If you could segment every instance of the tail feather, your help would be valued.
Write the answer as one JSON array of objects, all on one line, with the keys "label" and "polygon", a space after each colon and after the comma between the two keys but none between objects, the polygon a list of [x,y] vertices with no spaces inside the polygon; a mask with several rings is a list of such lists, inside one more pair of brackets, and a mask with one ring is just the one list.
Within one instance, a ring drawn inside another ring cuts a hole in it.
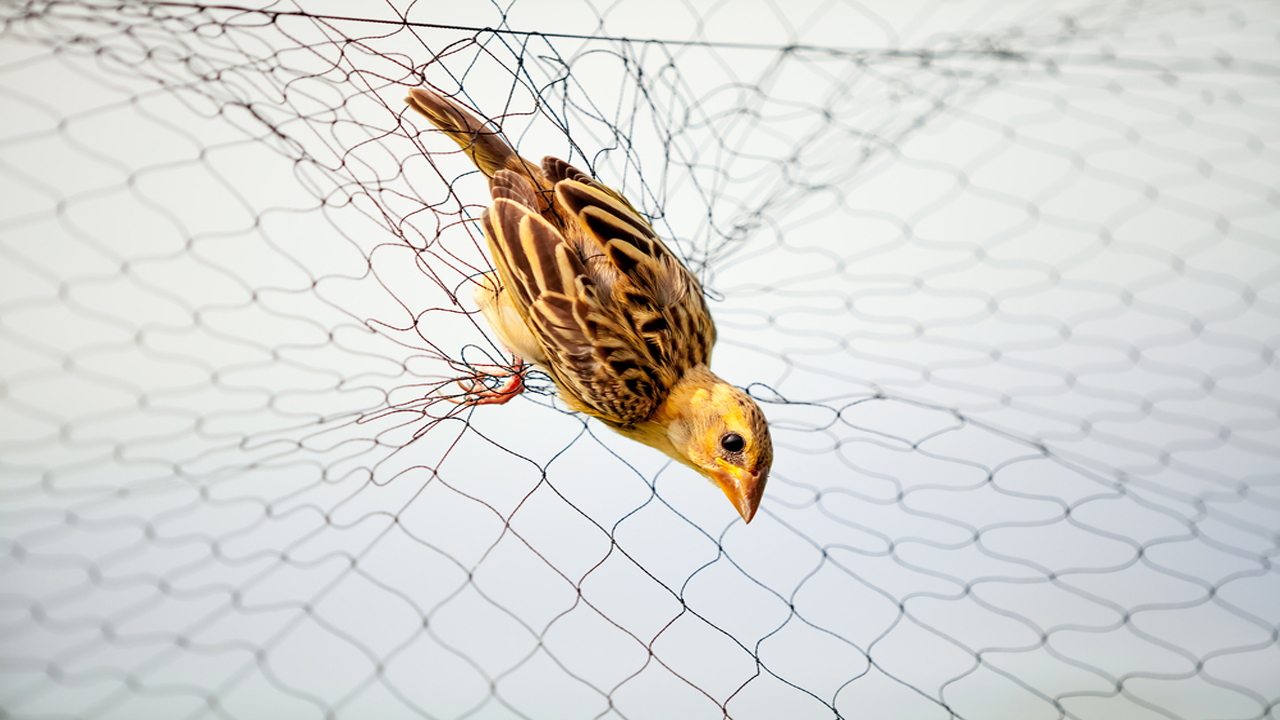
[{"label": "tail feather", "polygon": [[479,169],[492,180],[501,170],[509,170],[527,179],[538,199],[536,203],[525,203],[542,213],[548,212],[551,206],[550,191],[551,185],[547,182],[539,165],[530,162],[522,157],[504,141],[499,133],[451,99],[425,88],[411,88],[406,101],[409,105],[457,143]]}]

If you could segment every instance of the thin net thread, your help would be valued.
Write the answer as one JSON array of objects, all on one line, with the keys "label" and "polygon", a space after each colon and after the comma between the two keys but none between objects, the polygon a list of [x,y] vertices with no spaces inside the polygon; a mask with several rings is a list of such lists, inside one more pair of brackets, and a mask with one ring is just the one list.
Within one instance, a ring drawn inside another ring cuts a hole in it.
[{"label": "thin net thread", "polygon": [[[764,717],[1271,718],[1280,694],[1277,450],[1277,131],[1279,15],[1268,3],[936,4],[899,16],[848,3],[692,7],[582,3],[552,17],[536,5],[442,8],[411,3],[354,11],[309,3],[258,8],[172,3],[6,3],[0,41],[0,363],[0,514],[0,717]],[[778,452],[759,519],[745,527],[716,491],[678,466],[563,409],[546,377],[504,407],[464,408],[447,400],[507,362],[469,298],[488,262],[476,222],[487,198],[484,180],[450,141],[405,109],[405,89],[425,84],[458,95],[529,157],[562,156],[627,195],[705,282],[720,332],[715,368],[762,400]]]}]

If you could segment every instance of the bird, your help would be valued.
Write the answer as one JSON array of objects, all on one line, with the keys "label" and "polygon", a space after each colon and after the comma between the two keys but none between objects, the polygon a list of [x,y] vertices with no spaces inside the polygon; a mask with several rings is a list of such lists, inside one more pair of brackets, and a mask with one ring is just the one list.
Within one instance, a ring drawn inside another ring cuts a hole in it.
[{"label": "bird", "polygon": [[[408,90],[407,104],[456,143],[488,180],[491,202],[480,218],[495,270],[482,275],[472,294],[489,326],[520,369],[525,359],[549,375],[569,409],[594,417],[621,435],[657,449],[699,473],[721,489],[746,524],[758,510],[771,469],[773,451],[767,418],[750,394],[713,374],[708,365],[717,333],[700,283],[626,198],[563,160],[547,156],[538,165],[522,157],[494,130],[453,99],[422,86]],[[515,369],[504,386],[482,391],[473,383],[464,402],[475,405],[504,403],[523,391],[523,370]]]}]

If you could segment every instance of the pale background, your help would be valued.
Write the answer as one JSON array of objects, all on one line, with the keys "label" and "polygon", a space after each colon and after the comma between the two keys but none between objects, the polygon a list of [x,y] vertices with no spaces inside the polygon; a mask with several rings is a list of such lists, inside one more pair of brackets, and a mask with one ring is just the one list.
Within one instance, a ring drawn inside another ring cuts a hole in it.
[{"label": "pale background", "polygon": [[[0,716],[18,718],[835,718],[1264,718],[1279,700],[1280,382],[1279,12],[1272,3],[522,3],[360,5],[312,2],[269,6],[285,16],[178,5],[52,5],[3,11],[0,63]],[[464,409],[436,399],[465,368],[499,360],[470,299],[470,277],[487,267],[476,219],[486,200],[485,184],[448,140],[405,112],[404,89],[426,81],[494,118],[526,156],[563,155],[625,193],[705,280],[720,333],[715,369],[760,397],[772,422],[777,460],[759,517],[745,527],[717,490],[659,454],[563,411],[546,386],[502,407]]]}]

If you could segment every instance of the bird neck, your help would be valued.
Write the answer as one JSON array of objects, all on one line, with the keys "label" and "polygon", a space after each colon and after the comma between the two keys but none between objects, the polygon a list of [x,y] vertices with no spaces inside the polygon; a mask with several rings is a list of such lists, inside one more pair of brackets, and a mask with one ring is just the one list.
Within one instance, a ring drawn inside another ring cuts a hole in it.
[{"label": "bird neck", "polygon": [[700,430],[693,423],[694,414],[689,411],[696,406],[708,402],[714,387],[724,382],[705,365],[699,364],[687,370],[683,375],[670,389],[665,400],[646,421],[627,426],[613,426],[616,431],[632,439],[660,450],[672,458],[697,469],[696,465],[676,447]]},{"label": "bird neck", "polygon": [[687,420],[690,408],[709,402],[714,387],[724,382],[704,364],[698,364],[686,370],[682,376],[670,389],[664,401],[655,411],[651,419],[663,425],[679,424]]}]

